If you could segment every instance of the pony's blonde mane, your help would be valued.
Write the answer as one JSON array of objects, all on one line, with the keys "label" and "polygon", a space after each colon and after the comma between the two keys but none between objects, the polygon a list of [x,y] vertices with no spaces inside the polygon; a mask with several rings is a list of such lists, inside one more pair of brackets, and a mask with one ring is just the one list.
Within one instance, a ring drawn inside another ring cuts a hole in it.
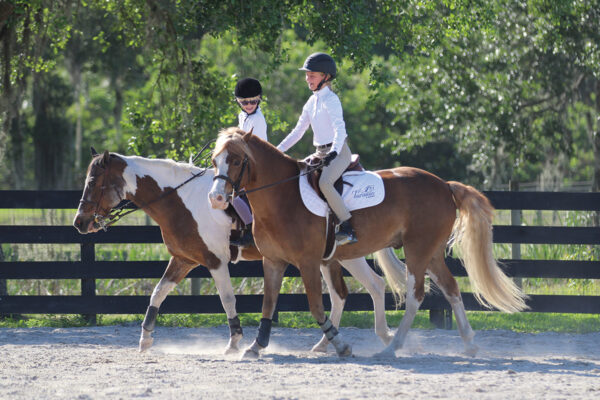
[{"label": "pony's blonde mane", "polygon": [[230,128],[225,128],[220,131],[213,151],[213,158],[226,149],[231,153],[240,154],[245,154],[254,163],[254,157],[250,148],[247,143],[243,138],[246,132],[236,127],[228,127]]}]

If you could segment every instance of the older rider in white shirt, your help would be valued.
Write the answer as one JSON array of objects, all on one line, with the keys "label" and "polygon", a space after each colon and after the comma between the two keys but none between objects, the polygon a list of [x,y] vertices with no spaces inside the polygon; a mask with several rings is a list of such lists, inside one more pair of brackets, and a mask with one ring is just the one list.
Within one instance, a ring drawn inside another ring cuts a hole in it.
[{"label": "older rider in white shirt", "polygon": [[[252,131],[255,136],[267,141],[267,124],[260,108],[260,103],[262,99],[262,87],[259,81],[253,78],[243,78],[237,82],[234,93],[238,104],[241,110],[238,116],[238,127],[246,132]],[[240,217],[245,226],[242,230],[240,238],[231,240],[230,244],[240,247],[245,247],[252,243],[253,239],[251,225],[253,221],[253,217],[246,197],[235,197],[232,202],[232,205]]]},{"label": "older rider in white shirt", "polygon": [[324,165],[319,182],[320,188],[328,203],[340,222],[336,234],[337,245],[342,245],[356,242],[357,240],[350,222],[351,215],[340,196],[333,186],[334,182],[338,179],[351,162],[351,152],[346,142],[347,136],[341,103],[338,97],[330,88],[331,82],[335,77],[337,71],[335,61],[328,55],[324,53],[314,53],[307,58],[301,70],[306,71],[306,81],[309,88],[313,93],[304,106],[300,117],[296,126],[277,147],[284,152],[297,143],[311,125],[313,133],[313,143],[316,147],[316,153],[323,161]]}]

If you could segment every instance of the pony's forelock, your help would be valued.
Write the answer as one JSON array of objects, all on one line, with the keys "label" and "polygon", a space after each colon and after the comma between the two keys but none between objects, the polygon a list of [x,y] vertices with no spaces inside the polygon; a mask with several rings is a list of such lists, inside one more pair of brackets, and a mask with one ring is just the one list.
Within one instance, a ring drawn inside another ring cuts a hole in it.
[{"label": "pony's forelock", "polygon": [[253,163],[254,159],[251,149],[243,138],[243,136],[246,132],[236,127],[231,127],[220,130],[213,152],[212,159],[226,149],[231,153],[240,154],[245,154]]}]

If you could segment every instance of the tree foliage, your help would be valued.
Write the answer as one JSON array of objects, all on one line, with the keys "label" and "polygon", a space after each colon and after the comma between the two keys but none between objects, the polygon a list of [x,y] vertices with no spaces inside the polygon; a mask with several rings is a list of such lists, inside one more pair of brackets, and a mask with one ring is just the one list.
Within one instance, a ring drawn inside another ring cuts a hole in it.
[{"label": "tree foliage", "polygon": [[[88,146],[142,155],[186,159],[225,126],[234,124],[238,109],[231,96],[237,78],[250,75],[262,80],[265,91],[264,109],[273,143],[278,143],[294,124],[309,93],[298,67],[313,50],[332,53],[341,71],[334,87],[342,100],[351,148],[361,153],[363,162],[372,169],[407,164],[423,167],[450,179],[459,179],[490,188],[512,179],[532,180],[549,174],[551,179],[588,179],[600,177],[600,139],[598,134],[600,33],[598,0],[551,1],[547,0],[501,0],[489,1],[445,0],[436,2],[385,0],[284,0],[228,1],[206,0],[15,0],[0,2],[0,41],[2,49],[0,117],[2,122],[0,156],[7,172],[0,175],[0,186],[16,188],[32,187],[47,188],[80,187]],[[303,140],[291,153],[301,158],[312,149],[310,140]]]}]

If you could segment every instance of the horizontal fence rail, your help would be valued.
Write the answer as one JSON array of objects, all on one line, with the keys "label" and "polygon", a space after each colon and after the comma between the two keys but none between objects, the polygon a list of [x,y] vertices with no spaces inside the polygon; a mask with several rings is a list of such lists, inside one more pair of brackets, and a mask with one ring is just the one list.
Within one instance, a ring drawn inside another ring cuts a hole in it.
[{"label": "horizontal fence rail", "polygon": [[[0,261],[0,280],[15,279],[81,279],[82,296],[12,296],[0,294],[0,314],[27,314],[40,313],[63,314],[143,314],[149,302],[149,296],[101,296],[95,294],[95,279],[161,278],[168,261],[95,261],[95,245],[110,243],[163,243],[158,226],[113,226],[106,232],[80,235],[72,226],[0,225],[0,243],[20,244],[75,244],[81,247],[81,261]],[[514,192],[490,191],[484,193],[498,210],[557,210],[600,211],[600,193]],[[493,229],[495,243],[521,244],[567,244],[600,245],[600,227],[572,227],[516,226],[497,225]],[[500,259],[507,276],[518,278],[547,278],[600,279],[600,261],[541,260]],[[81,191],[0,191],[0,209],[76,209],[79,202]],[[600,314],[600,296],[532,295],[527,303],[531,312],[588,313]],[[161,313],[223,313],[218,295],[189,296],[185,295],[170,295],[161,306]],[[432,310],[432,319],[448,319],[451,307],[440,294],[433,292],[428,294],[420,309]],[[305,294],[280,294],[277,311],[309,311]],[[229,265],[231,277],[262,277],[262,262],[252,261]],[[260,313],[263,295],[236,295],[238,312],[247,313]],[[366,292],[348,295],[345,309],[357,311],[373,310],[371,298]],[[454,276],[466,276],[466,271],[457,259],[447,257],[446,262]],[[462,293],[466,310],[485,310],[470,293]],[[209,270],[197,267],[187,276],[191,278],[210,278]],[[386,309],[396,309],[396,303],[389,292],[386,296]],[[289,265],[284,276],[299,277],[299,271]],[[330,307],[329,296],[323,295],[326,307]]]}]

